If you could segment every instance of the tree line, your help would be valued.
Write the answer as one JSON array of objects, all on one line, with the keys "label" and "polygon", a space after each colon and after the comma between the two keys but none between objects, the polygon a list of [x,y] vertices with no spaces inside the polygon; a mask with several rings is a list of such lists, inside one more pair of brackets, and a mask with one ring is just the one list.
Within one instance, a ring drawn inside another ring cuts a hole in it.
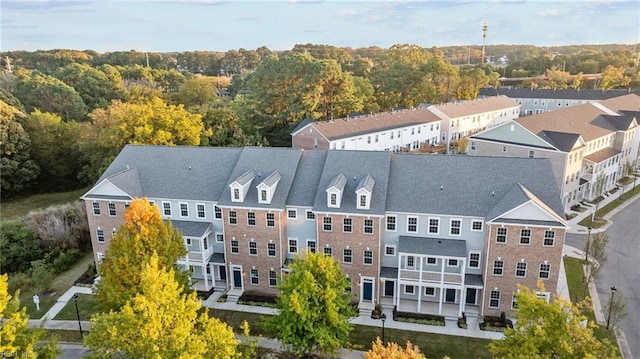
[{"label": "tree line", "polygon": [[[275,52],[265,47],[218,52],[145,53],[132,50],[101,54],[90,50],[13,51],[0,53],[5,70],[0,76],[2,191],[4,198],[34,191],[56,191],[76,188],[93,183],[125,144],[228,146],[258,145],[290,146],[290,131],[304,119],[324,120],[393,109],[413,107],[421,103],[438,103],[475,98],[482,87],[499,85],[499,77],[506,75],[545,75],[545,80],[526,85],[554,88],[583,87],[579,74],[594,70],[603,72],[602,88],[622,88],[639,84],[630,50],[617,48],[603,52],[576,49],[577,53],[560,54],[547,48],[520,47],[519,54],[506,68],[480,62],[454,65],[451,61],[462,48],[424,48],[413,45],[396,45],[386,49],[375,47],[355,49],[321,45],[295,45],[291,50]],[[497,53],[490,46],[487,54]]]}]

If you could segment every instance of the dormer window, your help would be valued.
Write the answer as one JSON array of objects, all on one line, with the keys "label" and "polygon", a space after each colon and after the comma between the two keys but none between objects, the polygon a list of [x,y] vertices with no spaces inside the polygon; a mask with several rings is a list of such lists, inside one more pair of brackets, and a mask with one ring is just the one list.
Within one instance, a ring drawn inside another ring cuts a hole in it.
[{"label": "dormer window", "polygon": [[356,193],[357,203],[356,202],[357,209],[363,209],[367,210],[370,209],[370,205],[372,193],[375,182],[373,178],[369,174],[360,181],[356,189]]},{"label": "dormer window", "polygon": [[239,177],[229,185],[231,192],[231,202],[243,202],[245,197],[254,178],[254,173],[251,169]]},{"label": "dormer window", "polygon": [[270,204],[276,190],[278,182],[282,178],[278,171],[274,171],[261,182],[256,186],[258,193],[258,203],[263,204]]},{"label": "dormer window", "polygon": [[342,196],[347,180],[345,176],[341,172],[333,179],[329,186],[326,190],[327,194],[327,207],[332,208],[340,208]]}]

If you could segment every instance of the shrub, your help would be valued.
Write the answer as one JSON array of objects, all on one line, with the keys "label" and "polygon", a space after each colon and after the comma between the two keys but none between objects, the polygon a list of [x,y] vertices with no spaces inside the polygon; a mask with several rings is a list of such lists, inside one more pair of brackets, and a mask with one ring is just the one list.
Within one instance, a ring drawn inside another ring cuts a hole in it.
[{"label": "shrub", "polygon": [[43,258],[46,252],[44,248],[37,244],[34,232],[31,228],[20,222],[7,222],[2,224],[0,232],[0,271],[3,273],[11,273],[26,272],[30,267],[32,261]]},{"label": "shrub", "polygon": [[394,321],[399,321],[422,324],[441,326],[445,326],[445,320],[444,316],[426,314],[422,313],[398,312],[394,307],[393,313],[393,317]]},{"label": "shrub", "polygon": [[53,262],[53,268],[59,273],[63,272],[70,268],[77,261],[81,254],[79,250],[74,248],[69,250],[65,252],[60,252]]},{"label": "shrub", "polygon": [[80,201],[56,206],[52,206],[42,210],[31,211],[26,217],[24,221],[34,232],[37,242],[43,247],[50,250],[57,248],[64,250],[74,248],[82,250],[91,247],[90,238],[85,205]]},{"label": "shrub", "polygon": [[29,275],[29,274],[22,272],[16,273],[9,276],[8,281],[8,293],[15,293],[19,288],[23,292],[29,290],[33,287],[33,284]]},{"label": "shrub", "polygon": [[38,292],[44,292],[48,290],[51,286],[54,275],[52,271],[49,267],[44,259],[32,261],[31,270],[31,280],[35,286]]}]

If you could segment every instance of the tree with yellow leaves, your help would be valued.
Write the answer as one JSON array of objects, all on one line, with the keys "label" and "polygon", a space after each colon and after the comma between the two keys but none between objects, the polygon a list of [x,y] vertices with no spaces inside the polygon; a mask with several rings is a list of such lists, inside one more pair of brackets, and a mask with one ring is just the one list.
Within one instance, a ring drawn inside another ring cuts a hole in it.
[{"label": "tree with yellow leaves", "polygon": [[209,316],[206,311],[198,315],[201,305],[194,292],[185,295],[175,279],[175,271],[165,269],[161,263],[161,259],[157,254],[153,254],[140,275],[139,292],[119,310],[96,315],[91,320],[91,330],[85,342],[96,358],[113,358],[115,354],[133,358],[160,358],[197,359],[201,358],[224,359],[236,356],[237,341],[231,328],[217,319]]},{"label": "tree with yellow leaves", "polygon": [[406,348],[403,348],[395,342],[390,342],[385,346],[382,342],[378,336],[371,349],[364,354],[363,359],[426,359],[425,355],[421,352],[417,346],[412,345],[410,341],[407,341]]},{"label": "tree with yellow leaves", "polygon": [[100,306],[103,310],[118,310],[138,293],[141,287],[140,280],[141,273],[152,255],[156,253],[158,257],[160,267],[167,269],[173,268],[181,288],[186,289],[188,285],[188,273],[179,270],[176,266],[177,259],[187,254],[182,235],[170,223],[163,220],[158,208],[150,203],[145,199],[134,199],[125,213],[124,222],[115,234],[108,248],[105,259],[99,267],[99,274],[101,278],[97,286],[97,299]]},{"label": "tree with yellow leaves", "polygon": [[41,358],[55,358],[62,352],[58,349],[56,341],[42,341],[46,334],[43,330],[38,328],[31,329],[27,327],[28,323],[28,317],[25,307],[20,308],[19,291],[12,297],[8,292],[8,275],[0,275],[0,354],[9,357],[17,357],[30,359]]},{"label": "tree with yellow leaves", "polygon": [[[539,298],[534,290],[519,285],[519,290],[516,295],[517,310],[514,315],[516,320],[514,328],[509,328],[504,331],[504,339],[491,341],[488,345],[489,351],[498,358],[563,358],[567,359],[576,358],[618,358],[615,349],[608,340],[599,341],[594,335],[593,331],[594,323],[590,321],[586,326],[581,323],[586,320],[585,309],[590,310],[590,303],[586,302],[574,304],[563,298],[556,297],[551,303]],[[538,292],[546,292],[543,283],[538,281]]]}]

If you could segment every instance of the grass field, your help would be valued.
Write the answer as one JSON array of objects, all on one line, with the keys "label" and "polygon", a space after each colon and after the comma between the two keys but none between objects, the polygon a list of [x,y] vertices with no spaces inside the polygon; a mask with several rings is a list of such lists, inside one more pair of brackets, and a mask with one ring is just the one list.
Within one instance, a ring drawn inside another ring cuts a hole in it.
[{"label": "grass field", "polygon": [[66,192],[39,194],[21,198],[12,199],[8,201],[2,201],[0,209],[0,217],[2,221],[16,220],[33,210],[45,208],[54,205],[62,204],[78,200],[80,196],[87,192],[89,188],[84,188],[78,190]]},{"label": "grass field", "polygon": [[[84,321],[88,321],[92,315],[96,313],[97,302],[94,295],[90,294],[78,294],[78,312],[80,316],[80,320]],[[75,306],[75,302],[70,299],[63,309],[56,315],[55,320],[77,320],[77,316]]]},{"label": "grass field", "polygon": [[618,192],[611,195],[617,197],[613,201],[599,209],[598,210],[595,215],[595,221],[591,221],[591,216],[586,217],[586,218],[579,222],[579,225],[586,227],[599,228],[608,222],[600,219],[621,205],[627,200],[636,195],[640,194],[640,184],[632,190],[630,190],[621,195]]}]

